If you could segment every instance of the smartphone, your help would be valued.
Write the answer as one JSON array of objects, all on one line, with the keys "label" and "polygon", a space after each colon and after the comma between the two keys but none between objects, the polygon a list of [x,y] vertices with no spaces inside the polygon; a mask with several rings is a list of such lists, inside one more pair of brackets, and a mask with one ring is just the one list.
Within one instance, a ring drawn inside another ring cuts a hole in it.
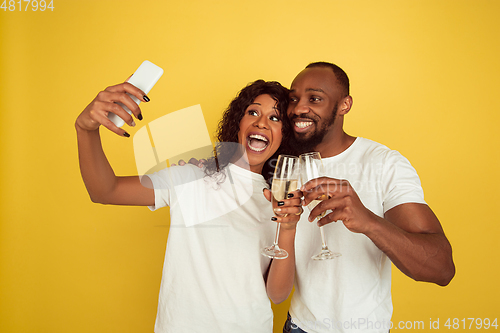
[{"label": "smartphone", "polygon": [[[149,61],[145,60],[139,67],[135,72],[127,81],[136,87],[140,89],[147,95],[153,87],[163,74],[163,69]],[[118,127],[122,127],[125,123],[123,119],[113,113],[109,113],[108,118]],[[138,105],[142,102],[134,96],[127,93],[134,101]],[[117,103],[126,111],[130,114],[133,114],[126,106],[121,103]]]}]

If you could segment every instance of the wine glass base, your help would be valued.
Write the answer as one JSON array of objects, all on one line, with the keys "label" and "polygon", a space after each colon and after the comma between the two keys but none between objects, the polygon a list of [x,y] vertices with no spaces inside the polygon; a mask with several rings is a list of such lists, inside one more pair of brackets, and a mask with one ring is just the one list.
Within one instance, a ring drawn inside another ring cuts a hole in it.
[{"label": "wine glass base", "polygon": [[277,259],[284,259],[288,257],[288,252],[273,245],[272,246],[264,248],[261,250],[261,254],[270,258]]},{"label": "wine glass base", "polygon": [[327,249],[323,249],[320,253],[311,257],[314,260],[326,260],[333,259],[337,257],[339,257],[342,255],[339,253],[335,253]]}]

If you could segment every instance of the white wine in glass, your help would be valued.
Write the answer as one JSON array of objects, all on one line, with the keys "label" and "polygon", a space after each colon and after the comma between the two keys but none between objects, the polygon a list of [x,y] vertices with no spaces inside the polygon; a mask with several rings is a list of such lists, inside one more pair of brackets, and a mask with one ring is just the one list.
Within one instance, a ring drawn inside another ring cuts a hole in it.
[{"label": "white wine in glass", "polygon": [[[271,189],[272,195],[272,199],[271,199],[273,210],[278,207],[278,202],[287,198],[288,193],[295,191],[297,189],[299,173],[298,170],[298,158],[294,156],[284,155],[279,155],[273,178]],[[276,259],[284,259],[288,257],[288,253],[284,250],[279,248],[278,242],[280,227],[280,223],[277,223],[277,227],[274,242],[271,246],[263,248],[260,254]],[[289,214],[280,214],[274,213],[278,216],[286,217]]]},{"label": "white wine in glass", "polygon": [[[312,152],[310,153],[306,153],[299,156],[300,164],[300,176],[302,184],[304,184],[308,181],[317,178],[321,177],[325,175],[324,167],[319,152]],[[335,253],[329,250],[326,243],[325,238],[323,227],[319,227],[320,231],[322,244],[322,248],[319,254],[313,256],[312,259],[315,260],[326,260],[335,258],[342,255],[339,253]],[[328,195],[325,194],[312,201],[308,205],[308,207],[311,211],[315,207],[323,200],[328,199]],[[318,219],[322,218],[325,215],[326,211],[316,217]]]},{"label": "white wine in glass", "polygon": [[[278,206],[278,202],[288,198],[287,197],[288,193],[295,191],[297,188],[298,183],[298,179],[286,180],[288,179],[277,179],[273,179],[271,190],[272,194],[272,206],[274,211]],[[278,216],[286,217],[289,214],[280,214],[274,213]]]}]

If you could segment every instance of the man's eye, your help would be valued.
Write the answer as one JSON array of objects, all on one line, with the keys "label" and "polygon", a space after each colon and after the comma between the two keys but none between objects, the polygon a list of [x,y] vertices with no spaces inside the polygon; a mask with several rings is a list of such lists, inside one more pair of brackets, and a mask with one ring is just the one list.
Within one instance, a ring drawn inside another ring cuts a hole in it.
[{"label": "man's eye", "polygon": [[290,98],[289,102],[292,103],[296,103],[297,102],[297,98],[295,97],[290,97]]},{"label": "man's eye", "polygon": [[313,97],[310,98],[310,101],[313,102],[317,102],[321,101],[321,98],[313,96]]}]

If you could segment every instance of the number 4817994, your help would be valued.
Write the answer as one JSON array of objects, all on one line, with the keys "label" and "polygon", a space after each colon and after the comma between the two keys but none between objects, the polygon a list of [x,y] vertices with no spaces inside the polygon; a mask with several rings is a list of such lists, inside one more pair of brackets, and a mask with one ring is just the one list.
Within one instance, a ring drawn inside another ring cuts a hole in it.
[{"label": "number 4817994", "polygon": [[497,318],[490,320],[490,318],[467,318],[467,320],[464,318],[460,319],[456,318],[448,318],[444,326],[450,329],[460,329],[458,328],[470,329],[498,329]]},{"label": "number 4817994", "polygon": [[4,0],[1,5],[0,8],[6,11],[17,11],[15,10],[24,11],[28,11],[29,7],[33,11],[44,11],[47,9],[54,10],[53,0],[48,3],[44,0],[21,0],[17,1],[13,0]]}]

